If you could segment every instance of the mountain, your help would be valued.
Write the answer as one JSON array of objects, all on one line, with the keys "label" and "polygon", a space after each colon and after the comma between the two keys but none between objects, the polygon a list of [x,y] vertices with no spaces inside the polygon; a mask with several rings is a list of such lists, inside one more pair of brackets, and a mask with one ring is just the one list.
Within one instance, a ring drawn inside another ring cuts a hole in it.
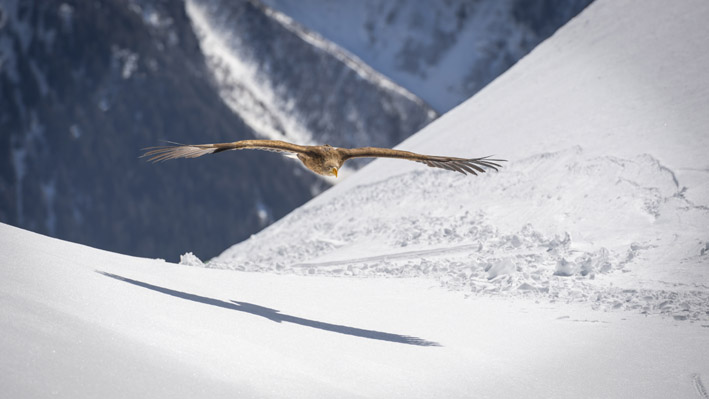
[{"label": "mountain", "polygon": [[[600,398],[705,398],[709,379],[709,246],[706,235],[709,216],[707,112],[709,52],[709,6],[703,0],[625,2],[598,0],[484,90],[407,140],[400,147],[463,155],[495,153],[510,160],[500,172],[471,177],[397,160],[375,161],[249,240],[204,265],[190,252],[182,256],[180,264],[122,255],[52,238],[0,223],[0,384],[6,397],[192,398],[196,397],[363,397]],[[270,271],[263,274],[215,267]]]},{"label": "mountain", "polygon": [[703,1],[687,2],[679,9],[657,0],[640,6],[599,0],[478,94],[402,143],[399,148],[410,151],[472,157],[490,155],[509,160],[500,171],[472,177],[397,160],[378,160],[248,240],[225,251],[211,263],[212,267],[309,275],[376,277],[425,277],[470,294],[485,293],[585,303],[602,310],[623,309],[650,314],[665,314],[681,319],[706,320],[709,309],[709,243],[706,234],[709,223],[708,134],[709,83],[704,72],[709,64],[708,29],[704,24],[709,8]]},{"label": "mountain", "polygon": [[186,6],[211,71],[217,83],[220,95],[235,113],[239,115],[262,136],[310,144],[328,143],[343,146],[393,146],[435,118],[437,114],[422,101],[334,44],[296,23],[286,16],[258,2],[246,1],[217,1],[187,0]]},{"label": "mountain", "polygon": [[470,97],[507,69],[589,4],[592,0],[545,0],[532,2],[521,0],[490,0],[480,1],[458,0],[438,1],[416,0],[342,0],[335,2],[324,0],[263,0],[269,5],[342,47],[430,104],[439,112],[447,111]]},{"label": "mountain", "polygon": [[[327,140],[334,145],[366,144],[392,146],[435,118],[436,114],[420,100],[325,41],[284,22],[267,7],[251,1],[211,3],[224,11],[216,21],[213,9],[200,2],[145,1],[57,2],[4,0],[0,6],[0,221],[91,246],[137,255],[174,258],[187,247],[207,258],[264,227],[331,185],[279,155],[248,152],[201,160],[150,165],[138,159],[142,147],[164,144],[165,140],[187,143],[219,142],[277,136],[304,142]],[[233,65],[252,68],[252,75],[236,75]],[[225,32],[219,24],[237,27]],[[237,51],[235,43],[249,42]],[[212,46],[215,40],[227,49]]]}]

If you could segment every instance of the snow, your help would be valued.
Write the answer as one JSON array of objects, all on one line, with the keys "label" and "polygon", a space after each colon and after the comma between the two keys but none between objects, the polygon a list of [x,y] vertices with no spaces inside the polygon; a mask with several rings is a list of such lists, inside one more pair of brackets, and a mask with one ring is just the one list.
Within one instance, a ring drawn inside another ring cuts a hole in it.
[{"label": "snow", "polygon": [[468,397],[472,391],[479,397],[692,397],[709,372],[707,326],[631,313],[593,311],[577,304],[556,303],[541,306],[529,300],[483,297],[467,298],[425,279],[351,279],[237,272],[185,266],[120,255],[46,237],[6,225],[0,225],[0,297],[4,306],[0,307],[0,382],[7,397],[231,397]]},{"label": "snow", "polygon": [[500,172],[471,177],[396,160],[377,160],[258,234],[204,263],[193,253],[184,253],[180,265],[106,252],[0,224],[0,386],[7,397],[413,397],[608,397],[705,397],[709,372],[709,205],[707,141],[709,82],[705,77],[709,51],[706,2],[623,2],[599,0],[491,85],[402,144],[401,148],[422,152],[476,156],[493,154],[509,160]]},{"label": "snow", "polygon": [[501,172],[472,178],[441,171],[421,169],[365,185],[349,186],[358,174],[324,194],[331,197],[323,201],[316,199],[245,242],[231,248],[212,261],[212,266],[247,271],[272,271],[310,275],[390,277],[429,277],[448,287],[471,293],[534,296],[547,301],[583,302],[601,310],[621,309],[705,321],[709,319],[709,280],[706,268],[708,255],[701,250],[707,241],[706,230],[709,220],[706,209],[693,206],[680,194],[672,175],[648,155],[629,160],[607,157],[587,157],[578,147],[558,153],[540,155],[513,162]]}]

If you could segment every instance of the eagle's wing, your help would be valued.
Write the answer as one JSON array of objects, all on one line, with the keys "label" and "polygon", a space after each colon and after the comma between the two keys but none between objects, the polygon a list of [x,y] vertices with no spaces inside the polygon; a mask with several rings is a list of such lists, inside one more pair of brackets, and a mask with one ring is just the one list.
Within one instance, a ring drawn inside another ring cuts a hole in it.
[{"label": "eagle's wing", "polygon": [[250,149],[255,149],[279,152],[296,153],[294,154],[307,152],[308,147],[289,143],[277,140],[243,140],[229,143],[202,144],[194,145],[175,145],[145,148],[145,153],[140,157],[147,157],[149,161],[156,162],[179,158],[195,158],[207,154],[211,154],[223,151],[231,150]]},{"label": "eagle's wing", "polygon": [[482,167],[487,167],[496,170],[502,166],[497,162],[503,162],[506,160],[496,159],[491,159],[490,157],[472,158],[462,158],[424,155],[406,151],[383,148],[371,147],[362,147],[364,148],[345,149],[341,149],[344,159],[368,157],[377,157],[405,159],[417,162],[423,163],[430,167],[435,167],[458,172],[465,174],[470,173],[474,175],[486,172]]}]

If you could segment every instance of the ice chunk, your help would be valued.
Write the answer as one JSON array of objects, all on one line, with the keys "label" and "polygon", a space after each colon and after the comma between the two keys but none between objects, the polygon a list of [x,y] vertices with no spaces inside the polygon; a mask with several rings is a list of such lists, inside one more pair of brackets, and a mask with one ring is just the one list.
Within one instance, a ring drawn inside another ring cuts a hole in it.
[{"label": "ice chunk", "polygon": [[191,252],[188,252],[180,256],[180,260],[179,264],[181,265],[197,267],[205,267],[204,263],[195,255]]},{"label": "ice chunk", "polygon": [[488,274],[488,279],[492,279],[499,276],[513,273],[516,269],[516,266],[513,260],[509,258],[505,258],[495,263],[487,270]]}]

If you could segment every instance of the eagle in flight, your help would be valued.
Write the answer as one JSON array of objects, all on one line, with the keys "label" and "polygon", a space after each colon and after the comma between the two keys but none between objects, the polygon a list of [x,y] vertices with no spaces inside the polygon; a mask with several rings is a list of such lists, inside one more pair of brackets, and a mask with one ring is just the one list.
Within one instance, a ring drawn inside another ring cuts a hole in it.
[{"label": "eagle in flight", "polygon": [[167,146],[145,148],[142,157],[148,157],[149,161],[156,162],[180,158],[194,158],[207,154],[211,154],[230,150],[253,149],[288,153],[293,154],[303,163],[305,167],[320,175],[337,177],[338,171],[346,160],[353,158],[393,158],[404,159],[422,163],[430,167],[440,168],[465,174],[469,173],[475,175],[486,172],[483,166],[496,170],[504,160],[487,157],[475,158],[462,158],[424,155],[406,151],[375,147],[349,148],[339,148],[328,145],[314,146],[303,146],[277,140],[244,140],[228,143],[185,145],[178,144]]}]

